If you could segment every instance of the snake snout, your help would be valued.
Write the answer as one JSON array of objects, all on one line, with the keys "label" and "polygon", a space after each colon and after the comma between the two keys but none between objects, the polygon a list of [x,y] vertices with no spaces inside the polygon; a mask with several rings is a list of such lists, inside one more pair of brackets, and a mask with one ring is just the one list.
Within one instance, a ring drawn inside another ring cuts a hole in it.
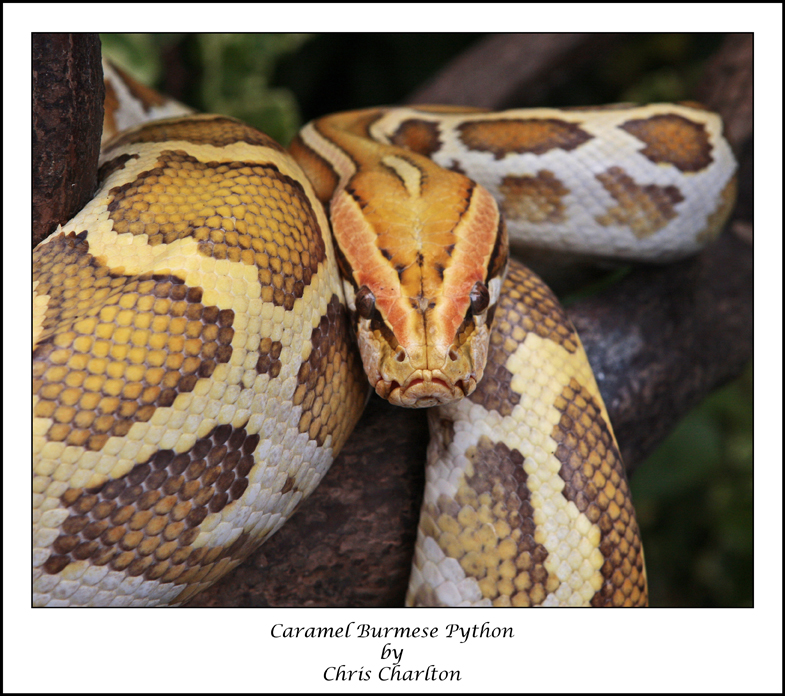
[{"label": "snake snout", "polygon": [[434,370],[415,370],[403,383],[393,380],[388,381],[380,380],[376,385],[376,390],[379,395],[396,405],[412,408],[424,408],[447,404],[459,400],[473,391],[477,381],[472,376],[468,376],[454,381],[450,379],[440,371]]}]

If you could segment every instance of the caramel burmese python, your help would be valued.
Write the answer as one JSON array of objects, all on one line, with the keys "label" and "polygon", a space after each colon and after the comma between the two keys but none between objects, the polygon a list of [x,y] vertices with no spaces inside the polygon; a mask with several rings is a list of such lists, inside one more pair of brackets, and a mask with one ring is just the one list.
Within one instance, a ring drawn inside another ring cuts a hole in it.
[{"label": "caramel burmese python", "polygon": [[[553,295],[534,274],[512,261],[506,279],[506,228],[514,242],[584,251],[633,259],[669,259],[691,253],[718,234],[733,204],[735,164],[717,116],[694,105],[517,110],[497,114],[450,108],[379,108],[325,117],[306,126],[290,148],[301,166],[272,139],[229,117],[190,114],[124,76],[108,71],[108,130],[123,130],[103,150],[99,192],[77,216],[34,250],[34,603],[51,606],[180,604],[236,566],[285,521],[318,483],[363,411],[369,381],[380,394],[401,405],[441,405],[428,411],[431,433],[427,481],[407,605],[645,605],[647,597],[643,554],[624,470],[602,400],[579,339]],[[135,101],[139,111],[124,125],[114,102]],[[152,109],[174,109],[175,118],[122,129],[158,116]],[[334,251],[323,203],[329,206],[341,251]],[[353,332],[361,338],[361,360],[352,346]]]}]

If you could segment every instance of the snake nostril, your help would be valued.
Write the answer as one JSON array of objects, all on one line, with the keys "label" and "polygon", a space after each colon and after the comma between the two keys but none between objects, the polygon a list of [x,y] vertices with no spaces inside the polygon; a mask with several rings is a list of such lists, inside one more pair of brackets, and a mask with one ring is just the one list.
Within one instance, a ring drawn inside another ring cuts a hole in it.
[{"label": "snake nostril", "polygon": [[449,359],[453,361],[457,361],[459,356],[457,351],[456,351],[454,347],[450,347],[448,354]]},{"label": "snake nostril", "polygon": [[398,362],[404,362],[404,361],[406,357],[406,353],[404,349],[399,347],[396,353],[395,358]]}]

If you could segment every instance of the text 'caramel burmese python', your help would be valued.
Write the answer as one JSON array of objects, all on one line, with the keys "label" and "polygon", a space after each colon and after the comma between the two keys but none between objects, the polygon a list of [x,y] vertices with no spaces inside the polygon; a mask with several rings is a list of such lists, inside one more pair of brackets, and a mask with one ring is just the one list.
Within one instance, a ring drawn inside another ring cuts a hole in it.
[{"label": "text 'caramel burmese python'", "polygon": [[328,116],[306,125],[288,152],[262,133],[229,117],[193,114],[108,67],[106,132],[97,195],[79,214],[34,249],[33,395],[34,401],[33,556],[34,604],[50,606],[140,606],[183,603],[229,571],[281,526],[320,481],[361,415],[370,385],[383,397],[403,406],[432,406],[425,494],[407,604],[475,606],[645,606],[647,595],[643,553],[626,477],[610,422],[579,339],[554,296],[536,275],[507,257],[508,234],[513,245],[660,262],[693,253],[718,234],[734,203],[736,166],[718,116],[695,105],[661,104],[570,109],[529,109],[494,113],[450,107],[376,108]]}]

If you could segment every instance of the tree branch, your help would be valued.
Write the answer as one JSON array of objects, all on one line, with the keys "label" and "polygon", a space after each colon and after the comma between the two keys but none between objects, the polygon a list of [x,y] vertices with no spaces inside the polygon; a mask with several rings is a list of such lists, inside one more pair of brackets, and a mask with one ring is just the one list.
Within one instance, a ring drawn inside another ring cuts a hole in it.
[{"label": "tree branch", "polygon": [[33,196],[33,247],[76,214],[94,196],[102,128],[104,92],[100,42],[97,34],[33,34]]}]

